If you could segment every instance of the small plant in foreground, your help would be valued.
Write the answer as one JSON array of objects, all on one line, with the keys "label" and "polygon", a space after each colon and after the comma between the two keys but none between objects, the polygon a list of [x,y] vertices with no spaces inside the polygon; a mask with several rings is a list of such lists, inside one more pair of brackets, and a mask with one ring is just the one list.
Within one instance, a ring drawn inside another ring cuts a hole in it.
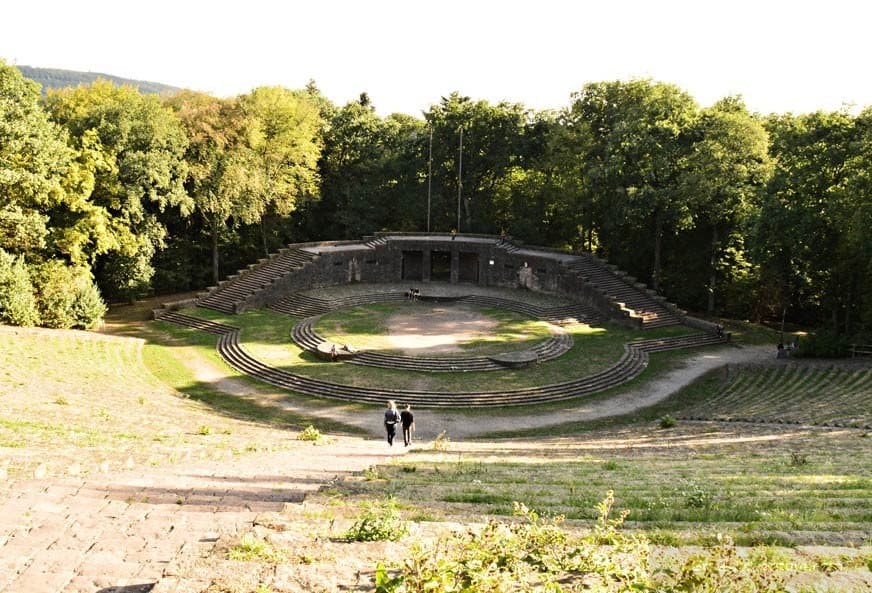
[{"label": "small plant in foreground", "polygon": [[206,436],[211,434],[212,430],[210,426],[206,425],[200,425],[197,430],[197,434],[201,436]]},{"label": "small plant in foreground", "polygon": [[64,397],[63,396],[59,396],[55,401],[54,403],[58,405],[69,405],[69,401]]},{"label": "small plant in foreground", "polygon": [[804,453],[797,451],[792,451],[790,454],[790,466],[795,467],[799,467],[807,465],[809,463],[808,456]]},{"label": "small plant in foreground", "polygon": [[408,533],[408,526],[401,518],[395,501],[391,499],[385,502],[366,503],[363,512],[345,534],[345,539],[352,541],[368,542],[373,541],[396,541]]},{"label": "small plant in foreground", "polygon": [[319,430],[312,425],[308,425],[303,431],[298,434],[298,440],[305,441],[309,441],[315,443],[319,443],[323,439],[323,435],[321,434]]},{"label": "small plant in foreground", "polygon": [[228,550],[228,559],[235,561],[263,561],[276,563],[281,562],[284,558],[280,551],[267,542],[258,538],[252,534],[245,534],[239,542]]},{"label": "small plant in foreground", "polygon": [[443,452],[447,451],[450,445],[450,438],[447,436],[446,431],[441,431],[437,436],[433,443],[433,450]]},{"label": "small plant in foreground", "polygon": [[661,429],[667,429],[672,428],[676,426],[676,421],[674,417],[668,414],[660,418],[659,425]]},{"label": "small plant in foreground", "polygon": [[375,593],[446,593],[450,591],[497,591],[504,593],[583,591],[614,593],[629,591],[693,591],[697,593],[774,593],[784,591],[777,568],[764,557],[747,559],[738,554],[732,542],[726,538],[711,550],[705,550],[683,562],[659,569],[651,566],[648,540],[642,535],[625,534],[620,531],[627,513],[611,518],[615,495],[610,491],[598,506],[599,518],[591,533],[580,537],[563,529],[562,518],[544,519],[523,504],[514,503],[517,521],[507,522],[492,520],[480,529],[457,532],[432,544],[413,543],[405,561],[399,565],[377,564],[375,574]]}]

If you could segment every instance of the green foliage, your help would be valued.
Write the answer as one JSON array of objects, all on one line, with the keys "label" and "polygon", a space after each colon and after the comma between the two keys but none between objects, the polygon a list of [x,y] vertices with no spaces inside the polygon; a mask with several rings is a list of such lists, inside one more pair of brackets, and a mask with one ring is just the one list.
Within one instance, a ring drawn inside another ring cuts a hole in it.
[{"label": "green foliage", "polygon": [[675,427],[676,423],[675,418],[668,414],[661,417],[659,423],[660,428],[667,429]]},{"label": "green foliage", "polygon": [[433,544],[412,543],[408,557],[400,564],[378,563],[375,573],[376,591],[383,593],[443,593],[458,591],[505,593],[579,591],[619,592],[632,591],[750,593],[775,593],[783,590],[783,561],[771,555],[757,554],[746,557],[738,554],[731,539],[718,537],[717,545],[664,568],[654,567],[649,558],[649,543],[646,538],[621,532],[626,512],[616,518],[610,517],[615,503],[611,491],[597,506],[599,516],[592,532],[580,537],[562,528],[563,518],[542,519],[539,514],[520,503],[514,504],[517,521],[509,522],[491,520],[481,528],[458,532]]},{"label": "green foliage", "polygon": [[37,267],[33,276],[34,287],[38,296],[37,301],[42,325],[54,328],[70,328],[91,329],[99,323],[106,311],[106,307],[93,283],[87,270],[68,266],[57,260],[51,260]]},{"label": "green foliage", "polygon": [[849,336],[830,330],[823,329],[809,334],[805,336],[800,340],[798,348],[792,354],[793,356],[815,358],[838,358],[847,356],[850,350],[850,346],[851,340]]},{"label": "green foliage", "polygon": [[228,560],[244,562],[255,561],[274,563],[281,563],[285,558],[284,554],[268,542],[258,538],[253,534],[248,534],[244,535],[239,542],[230,548],[227,553]]},{"label": "green foliage", "polygon": [[395,541],[403,537],[408,531],[408,526],[401,518],[396,502],[392,499],[380,502],[368,502],[364,503],[363,513],[359,516],[345,534],[345,538],[351,541],[369,542],[374,541]]},{"label": "green foliage", "polygon": [[7,324],[26,326],[38,325],[40,318],[33,287],[28,270],[21,257],[15,257],[0,248],[0,321]]},{"label": "green foliage", "polygon": [[311,442],[316,443],[322,442],[323,436],[319,430],[310,424],[302,431],[297,436],[298,440]]},{"label": "green foliage", "polygon": [[148,286],[153,272],[151,260],[156,250],[163,246],[167,230],[160,217],[171,208],[176,216],[185,216],[191,212],[192,202],[184,190],[183,183],[187,166],[183,159],[187,141],[177,116],[155,96],[141,94],[133,87],[117,87],[107,81],[98,81],[89,86],[50,92],[45,101],[46,107],[54,120],[66,128],[80,153],[79,165],[94,176],[88,202],[89,208],[70,208],[66,213],[69,226],[87,221],[94,208],[101,209],[111,218],[102,228],[89,228],[85,235],[106,234],[93,257],[111,251],[114,261],[104,267],[99,260],[94,269],[98,283],[109,298],[132,298]]}]

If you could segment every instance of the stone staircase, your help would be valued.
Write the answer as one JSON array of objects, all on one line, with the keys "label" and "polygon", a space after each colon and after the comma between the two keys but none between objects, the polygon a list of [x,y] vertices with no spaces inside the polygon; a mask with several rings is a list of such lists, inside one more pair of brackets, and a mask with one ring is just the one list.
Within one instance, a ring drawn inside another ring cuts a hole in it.
[{"label": "stone staircase", "polygon": [[388,238],[383,236],[379,237],[367,238],[364,244],[367,247],[373,249],[388,244]]},{"label": "stone staircase", "polygon": [[261,290],[272,285],[276,281],[301,269],[312,262],[317,256],[309,252],[295,248],[284,248],[267,258],[262,259],[236,274],[229,277],[210,289],[198,299],[198,305],[228,314],[235,314],[246,299]]},{"label": "stone staircase", "polygon": [[635,279],[621,272],[615,267],[604,264],[590,254],[583,254],[572,258],[564,263],[567,269],[581,277],[589,285],[593,287],[611,300],[630,310],[632,316],[642,319],[642,327],[647,329],[681,324],[680,318],[661,303],[662,299],[655,294],[641,283],[636,283]]},{"label": "stone staircase", "polygon": [[267,365],[250,356],[239,343],[240,330],[232,326],[199,319],[175,312],[163,312],[159,319],[187,326],[219,336],[217,350],[224,360],[234,368],[272,385],[310,396],[363,403],[382,404],[389,399],[425,408],[441,408],[483,406],[514,406],[564,400],[584,396],[620,385],[638,376],[647,366],[649,352],[695,347],[711,344],[723,343],[725,339],[713,335],[703,334],[637,341],[626,344],[621,358],[612,366],[592,375],[548,385],[508,390],[468,392],[411,391],[352,386],[307,377]]}]

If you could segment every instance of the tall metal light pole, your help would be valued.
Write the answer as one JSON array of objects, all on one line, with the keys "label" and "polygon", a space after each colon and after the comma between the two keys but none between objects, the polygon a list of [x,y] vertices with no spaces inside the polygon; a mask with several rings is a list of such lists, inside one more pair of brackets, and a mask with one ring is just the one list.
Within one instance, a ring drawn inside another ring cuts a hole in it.
[{"label": "tall metal light pole", "polygon": [[463,140],[463,128],[460,126],[459,154],[458,169],[458,188],[457,211],[457,227],[456,225],[457,232],[460,232],[461,208],[462,182],[462,162]]},{"label": "tall metal light pole", "polygon": [[431,229],[431,199],[432,177],[432,157],[433,135],[433,129],[431,124],[430,128],[429,143],[428,170],[428,183],[427,206],[427,232],[429,233]]}]

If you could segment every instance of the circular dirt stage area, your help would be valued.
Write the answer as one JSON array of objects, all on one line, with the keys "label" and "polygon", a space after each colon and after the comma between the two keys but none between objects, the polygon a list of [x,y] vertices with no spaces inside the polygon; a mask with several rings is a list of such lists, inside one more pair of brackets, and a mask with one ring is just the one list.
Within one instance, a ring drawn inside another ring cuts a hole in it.
[{"label": "circular dirt stage area", "polygon": [[487,339],[499,325],[496,320],[482,314],[479,310],[455,303],[454,305],[437,305],[417,307],[413,310],[399,312],[388,317],[386,325],[386,339],[391,348],[399,350],[410,356],[421,354],[440,354],[461,352],[463,344]]}]

